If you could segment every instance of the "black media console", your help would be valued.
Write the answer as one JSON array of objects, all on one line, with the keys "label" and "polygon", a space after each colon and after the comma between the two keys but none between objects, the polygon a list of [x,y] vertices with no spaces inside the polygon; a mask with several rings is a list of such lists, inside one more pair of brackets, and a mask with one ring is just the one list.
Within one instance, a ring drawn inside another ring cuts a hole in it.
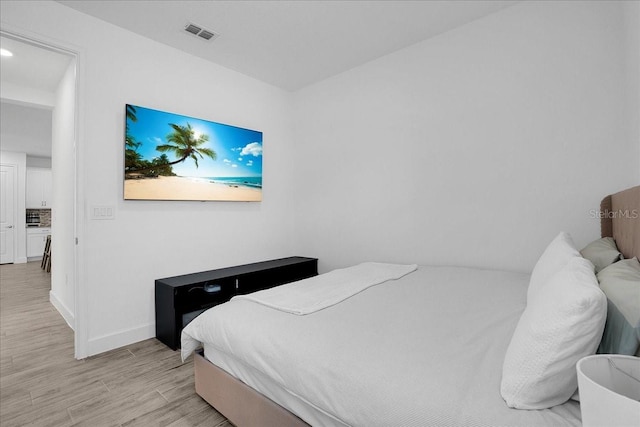
[{"label": "black media console", "polygon": [[249,293],[317,275],[317,258],[291,257],[232,267],[160,279],[155,281],[155,304],[156,338],[174,350],[180,347],[180,337],[182,329],[194,318],[207,309],[227,301],[236,295]]}]

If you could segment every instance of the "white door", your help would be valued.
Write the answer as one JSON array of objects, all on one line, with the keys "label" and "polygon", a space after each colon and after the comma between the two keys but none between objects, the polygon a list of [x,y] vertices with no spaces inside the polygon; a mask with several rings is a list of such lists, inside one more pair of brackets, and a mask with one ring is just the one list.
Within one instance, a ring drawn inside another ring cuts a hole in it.
[{"label": "white door", "polygon": [[6,165],[0,166],[0,264],[14,263],[14,235],[15,231],[14,212],[14,196],[15,170],[14,166]]}]

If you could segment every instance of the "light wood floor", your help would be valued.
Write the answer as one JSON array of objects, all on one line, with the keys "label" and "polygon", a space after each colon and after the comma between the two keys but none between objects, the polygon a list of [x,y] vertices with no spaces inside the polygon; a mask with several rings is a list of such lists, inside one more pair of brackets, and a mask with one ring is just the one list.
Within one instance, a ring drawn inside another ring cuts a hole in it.
[{"label": "light wood floor", "polygon": [[0,423],[1,427],[18,426],[106,426],[210,426],[231,427],[230,423],[203,400],[195,394],[192,359],[183,365],[178,354],[154,339],[148,340],[79,361],[74,359],[74,339],[73,332],[49,302],[50,275],[41,270],[39,261],[25,264],[0,265]]}]

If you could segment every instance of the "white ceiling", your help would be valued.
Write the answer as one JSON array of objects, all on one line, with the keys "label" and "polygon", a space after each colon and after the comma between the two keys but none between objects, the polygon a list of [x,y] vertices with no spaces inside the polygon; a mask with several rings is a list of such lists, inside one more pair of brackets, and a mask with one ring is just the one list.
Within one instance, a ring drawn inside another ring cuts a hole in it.
[{"label": "white ceiling", "polygon": [[[372,60],[513,5],[516,1],[475,0],[465,1],[315,1],[308,0],[288,1],[179,1],[117,0],[71,1],[59,0],[62,4],[154,40],[192,54],[289,91],[294,91]],[[187,23],[193,23],[219,34],[213,41],[205,41],[184,31]]]},{"label": "white ceiling", "polygon": [[55,94],[57,87],[69,64],[70,57],[48,49],[11,38],[2,36],[0,42],[2,48],[10,50],[14,55],[10,57],[1,57],[0,68],[0,78],[2,83],[12,83],[19,86]]},{"label": "white ceiling", "polygon": [[[69,56],[11,38],[2,36],[0,40],[0,47],[12,51],[13,57],[0,57],[0,83],[3,95],[0,105],[0,149],[7,151],[25,152],[28,156],[45,157],[51,157],[52,119],[51,105],[32,104],[33,96],[29,96],[29,103],[20,97],[21,93],[32,95],[36,92],[40,95],[39,99],[48,98],[53,99],[59,83],[63,76],[71,59]],[[3,97],[10,85],[12,90],[10,99]]]}]

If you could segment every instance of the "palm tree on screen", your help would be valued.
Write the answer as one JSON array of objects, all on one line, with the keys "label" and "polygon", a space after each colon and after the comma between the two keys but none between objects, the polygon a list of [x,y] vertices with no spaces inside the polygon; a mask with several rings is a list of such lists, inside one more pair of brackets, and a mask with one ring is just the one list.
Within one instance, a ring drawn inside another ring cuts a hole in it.
[{"label": "palm tree on screen", "polygon": [[163,154],[158,157],[154,158],[151,163],[156,169],[158,174],[166,176],[171,176],[175,175],[172,170],[172,167],[168,164],[170,163],[169,159],[167,155],[163,153]]},{"label": "palm tree on screen", "polygon": [[217,155],[215,151],[207,147],[203,147],[209,139],[209,135],[203,134],[196,137],[194,130],[188,122],[186,126],[177,125],[170,123],[169,125],[175,130],[166,137],[168,142],[167,144],[157,145],[156,150],[164,153],[169,152],[173,153],[178,160],[168,163],[168,165],[173,165],[184,161],[190,157],[195,163],[197,169],[198,166],[198,158],[202,159],[206,156],[216,161]]},{"label": "palm tree on screen", "polygon": [[125,142],[126,144],[126,148],[135,151],[140,147],[141,143],[137,142],[133,136],[129,134],[129,122],[137,122],[137,112],[135,107],[131,105],[127,104],[126,107],[126,138]]},{"label": "palm tree on screen", "polygon": [[137,122],[136,107],[126,104],[126,124],[125,147],[125,171],[140,169],[143,161],[142,157],[138,151],[142,143],[137,141],[129,132],[129,122]]},{"label": "palm tree on screen", "polygon": [[126,104],[126,115],[127,119],[132,121],[135,122],[137,121],[137,112],[136,107],[132,105]]}]

